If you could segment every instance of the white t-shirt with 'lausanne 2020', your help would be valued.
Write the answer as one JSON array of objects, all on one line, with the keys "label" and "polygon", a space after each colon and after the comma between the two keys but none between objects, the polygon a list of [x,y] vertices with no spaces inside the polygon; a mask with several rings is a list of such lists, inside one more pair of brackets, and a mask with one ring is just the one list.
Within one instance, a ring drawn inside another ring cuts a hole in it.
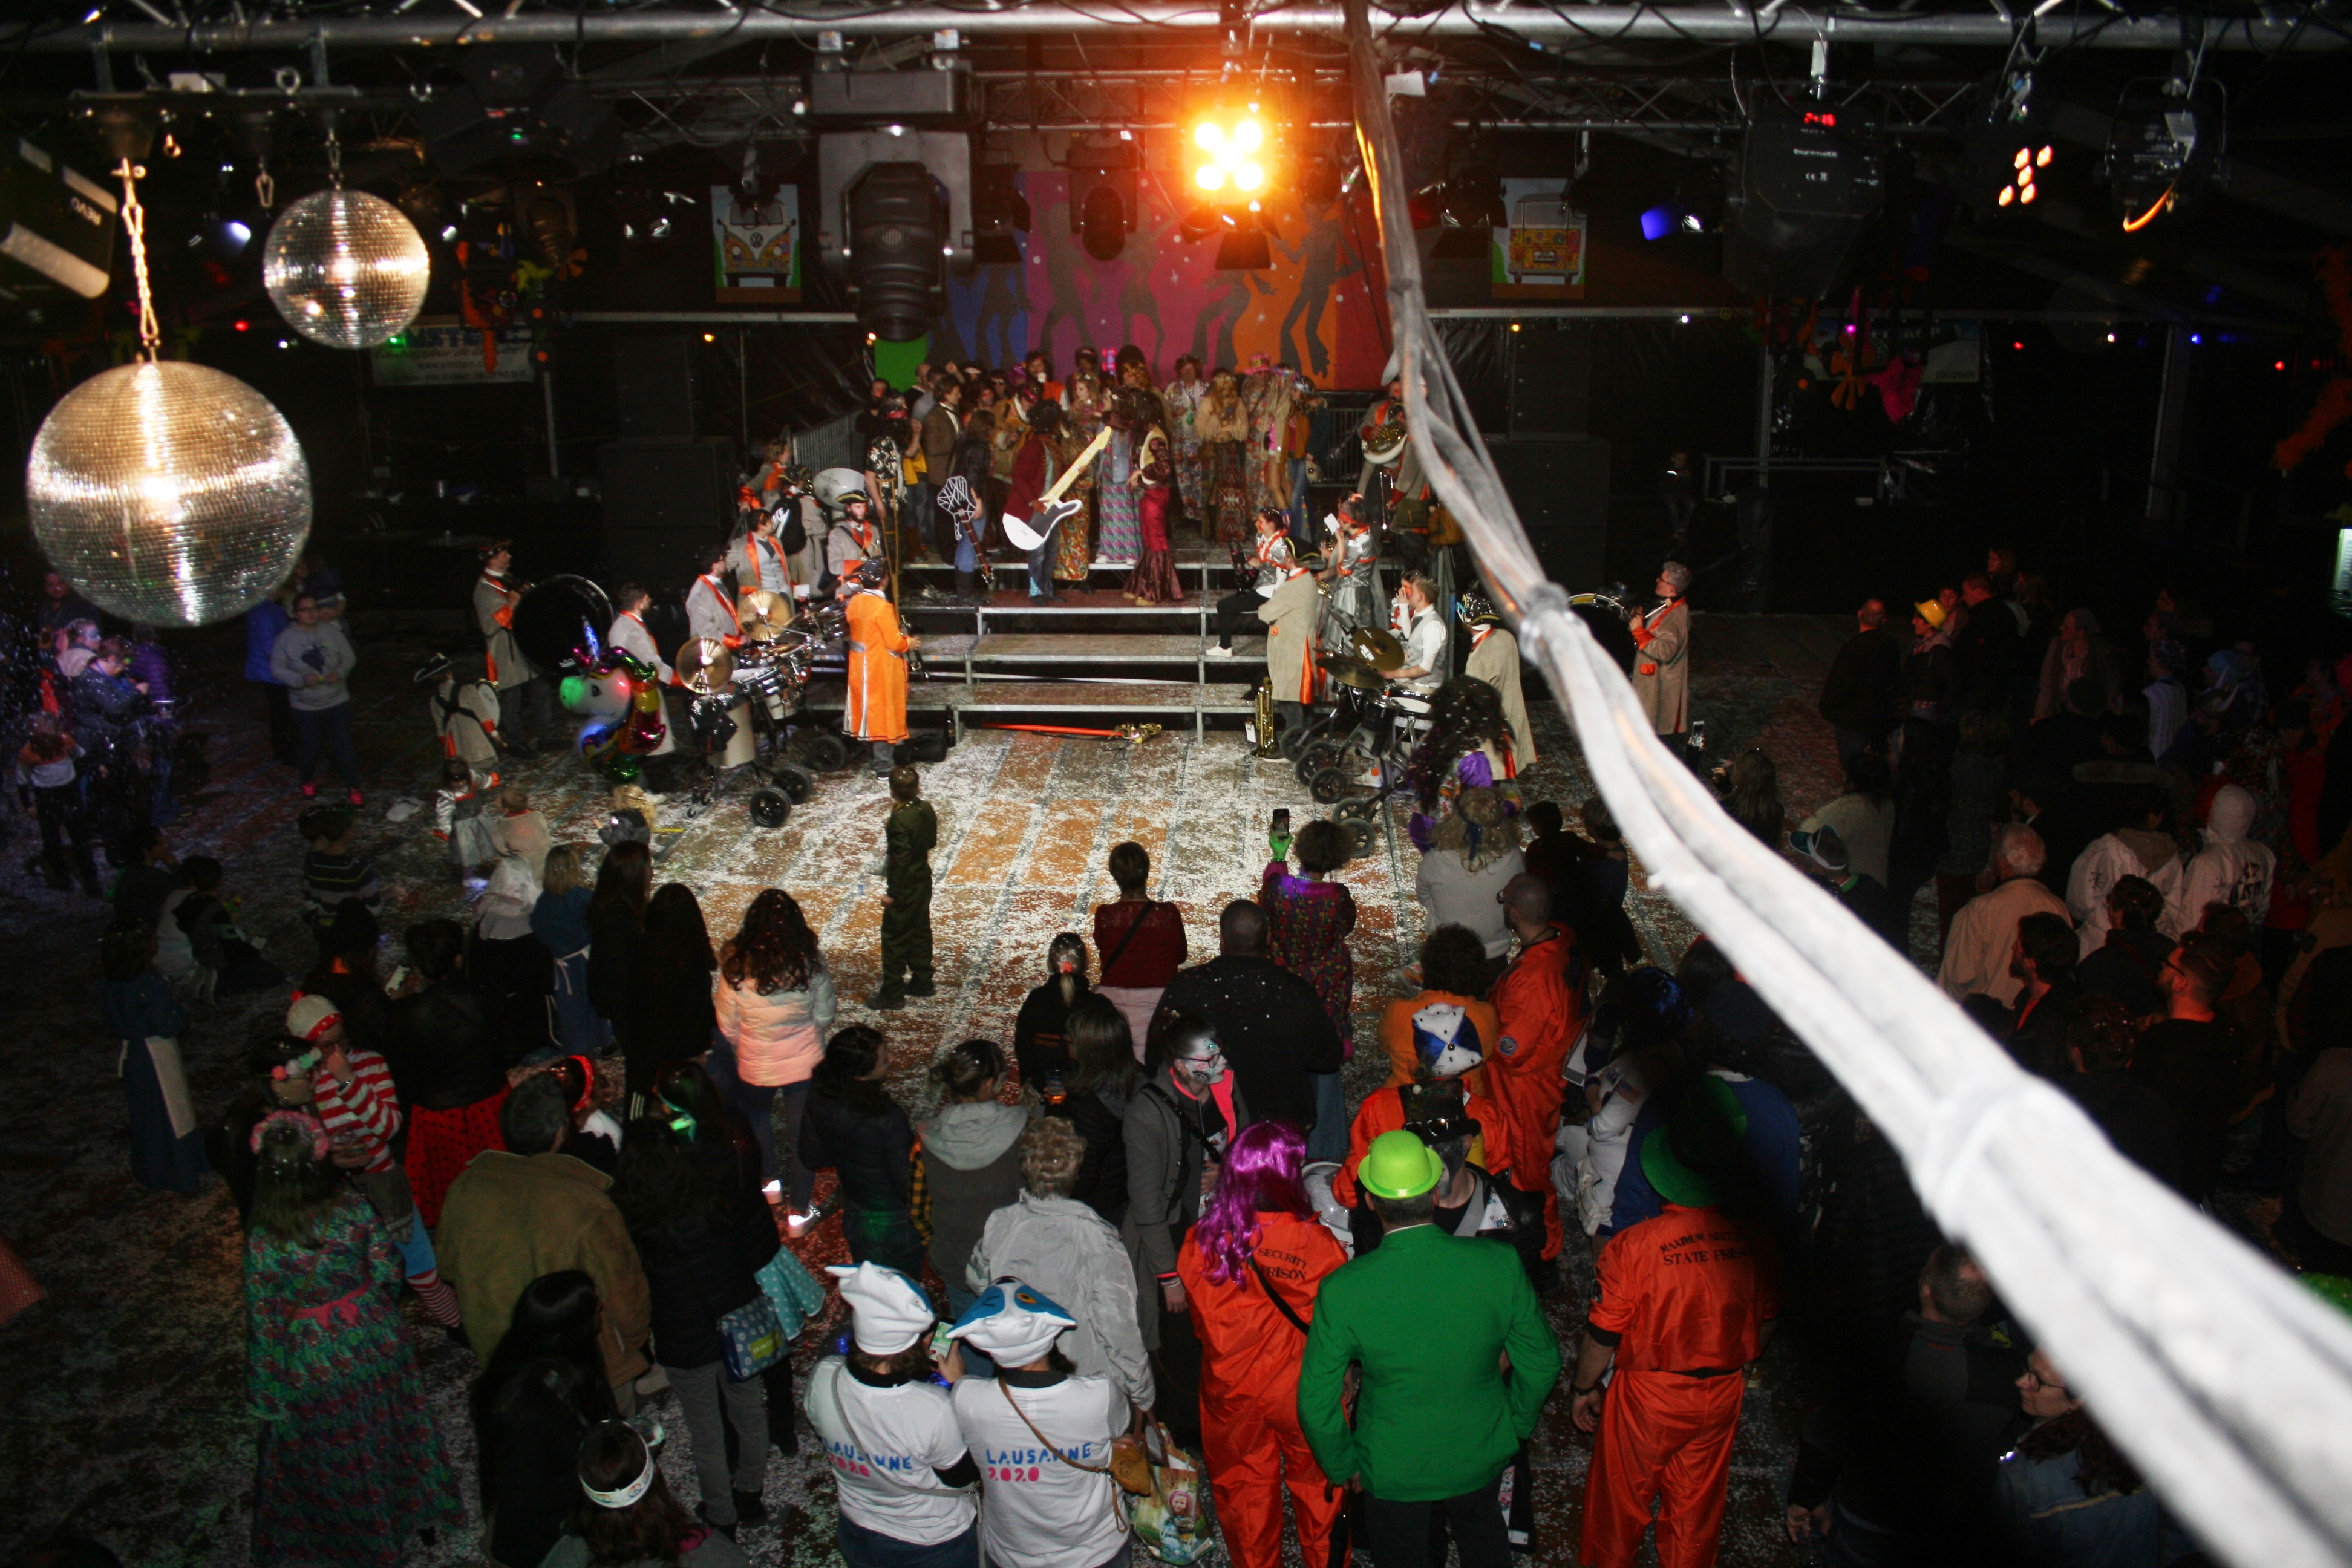
[{"label": "white t-shirt with 'lausanne 2020'", "polygon": [[953,1540],[970,1528],[977,1511],[975,1493],[947,1489],[937,1472],[952,1468],[967,1454],[967,1445],[947,1391],[925,1380],[880,1388],[863,1384],[849,1374],[842,1358],[827,1357],[812,1372],[804,1406],[826,1448],[844,1515],[863,1528],[910,1544],[935,1545]]},{"label": "white t-shirt with 'lausanne 2020'", "polygon": [[1129,1426],[1129,1405],[1124,1392],[1105,1377],[1072,1375],[1045,1387],[1011,1387],[1017,1412],[996,1379],[965,1378],[955,1387],[954,1405],[966,1444],[981,1469],[987,1504],[982,1525],[982,1543],[992,1568],[1097,1568],[1117,1554],[1126,1538],[1115,1483],[1108,1474],[1078,1468],[1056,1458],[1022,1419],[1024,1415],[1061,1455],[1102,1470],[1109,1465],[1113,1439]]}]

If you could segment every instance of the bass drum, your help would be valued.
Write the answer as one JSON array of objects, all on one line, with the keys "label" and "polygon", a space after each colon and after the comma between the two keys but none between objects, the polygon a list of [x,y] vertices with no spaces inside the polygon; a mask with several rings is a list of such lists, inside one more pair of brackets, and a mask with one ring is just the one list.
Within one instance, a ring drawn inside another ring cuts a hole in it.
[{"label": "bass drum", "polygon": [[615,616],[609,599],[602,588],[585,577],[565,574],[534,584],[516,605],[509,627],[524,657],[537,672],[563,676],[579,673],[580,667],[575,652],[593,637],[601,646]]}]

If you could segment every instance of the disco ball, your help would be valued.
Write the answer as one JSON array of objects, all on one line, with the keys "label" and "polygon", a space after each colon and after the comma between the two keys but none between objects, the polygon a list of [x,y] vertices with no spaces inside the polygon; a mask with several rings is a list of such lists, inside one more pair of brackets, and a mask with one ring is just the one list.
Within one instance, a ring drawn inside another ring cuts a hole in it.
[{"label": "disco ball", "polygon": [[292,203],[274,223],[266,244],[263,277],[267,292],[286,321],[299,334],[331,348],[359,349],[384,342],[413,322],[424,304],[431,261],[425,245],[407,218],[392,204],[362,192],[331,187]]},{"label": "disco ball", "polygon": [[288,423],[268,400],[235,377],[189,362],[140,362],[107,371],[75,388],[53,408],[35,437],[26,475],[28,506],[35,534],[52,565],[98,605],[134,623],[194,626],[226,619],[250,608],[289,574],[308,536],[311,516],[310,481],[303,454]]}]

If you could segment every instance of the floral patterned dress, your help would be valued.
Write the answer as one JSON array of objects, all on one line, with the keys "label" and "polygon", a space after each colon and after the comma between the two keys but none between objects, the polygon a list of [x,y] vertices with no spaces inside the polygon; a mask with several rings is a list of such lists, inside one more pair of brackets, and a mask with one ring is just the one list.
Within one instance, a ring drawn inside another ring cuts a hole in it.
[{"label": "floral patterned dress", "polygon": [[1196,412],[1195,423],[1202,442],[1204,472],[1204,511],[1200,515],[1203,534],[1221,542],[1243,542],[1255,536],[1250,514],[1246,459],[1249,424],[1247,412],[1238,397],[1223,406],[1213,398],[1204,399]]},{"label": "floral patterned dress", "polygon": [[1140,512],[1142,488],[1137,481],[1141,446],[1136,431],[1114,429],[1110,441],[1098,460],[1098,482],[1097,489],[1097,557],[1106,562],[1133,562],[1140,555],[1142,547]]},{"label": "floral patterned dress", "polygon": [[[1065,498],[1081,500],[1081,509],[1060,525],[1054,537],[1055,552],[1051,575],[1057,581],[1084,584],[1087,579],[1094,552],[1091,547],[1092,512],[1091,501],[1099,468],[1098,460],[1065,489]],[[1064,437],[1058,443],[1060,458],[1057,472],[1076,458],[1091,437]]]},{"label": "floral patterned dress", "polygon": [[315,1246],[282,1241],[257,1229],[247,1238],[245,1272],[248,1310],[248,1395],[251,1413],[259,1419],[251,1556],[257,1563],[393,1565],[401,1563],[416,1531],[461,1522],[464,1513],[446,1453],[429,1416],[425,1386],[404,1325],[386,1289],[402,1278],[402,1260],[364,1202],[351,1194],[321,1218]]},{"label": "floral patterned dress", "polygon": [[1202,446],[1194,426],[1194,415],[1207,385],[1199,380],[1189,383],[1180,380],[1170,382],[1162,392],[1163,405],[1173,451],[1177,489],[1181,500],[1184,517],[1197,521],[1205,515]]},{"label": "floral patterned dress", "polygon": [[1341,883],[1291,875],[1285,861],[1269,861],[1263,874],[1260,902],[1267,920],[1270,955],[1283,967],[1310,983],[1317,992],[1349,1052],[1352,1056],[1352,959],[1347,938],[1355,927],[1357,911],[1349,890]]}]

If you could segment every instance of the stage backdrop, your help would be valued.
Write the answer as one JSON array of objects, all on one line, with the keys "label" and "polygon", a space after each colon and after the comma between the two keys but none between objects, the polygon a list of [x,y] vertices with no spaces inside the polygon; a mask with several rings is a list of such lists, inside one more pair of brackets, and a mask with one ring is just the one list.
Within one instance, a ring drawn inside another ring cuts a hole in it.
[{"label": "stage backdrop", "polygon": [[1102,263],[1087,255],[1069,219],[1069,175],[1062,173],[1024,173],[1018,181],[1034,214],[1022,263],[949,271],[950,314],[930,335],[931,359],[978,357],[994,368],[1016,362],[1033,346],[1047,350],[1057,374],[1068,372],[1077,347],[1094,345],[1108,359],[1121,344],[1135,342],[1150,358],[1156,384],[1172,379],[1177,356],[1192,353],[1211,369],[1222,363],[1244,370],[1254,354],[1305,371],[1318,385],[1358,388],[1377,384],[1390,349],[1375,227],[1364,188],[1314,207],[1292,195],[1278,203],[1269,269],[1226,272],[1215,270],[1216,239],[1187,242],[1179,232],[1178,176],[1148,171],[1138,176],[1138,219],[1118,259]]}]

